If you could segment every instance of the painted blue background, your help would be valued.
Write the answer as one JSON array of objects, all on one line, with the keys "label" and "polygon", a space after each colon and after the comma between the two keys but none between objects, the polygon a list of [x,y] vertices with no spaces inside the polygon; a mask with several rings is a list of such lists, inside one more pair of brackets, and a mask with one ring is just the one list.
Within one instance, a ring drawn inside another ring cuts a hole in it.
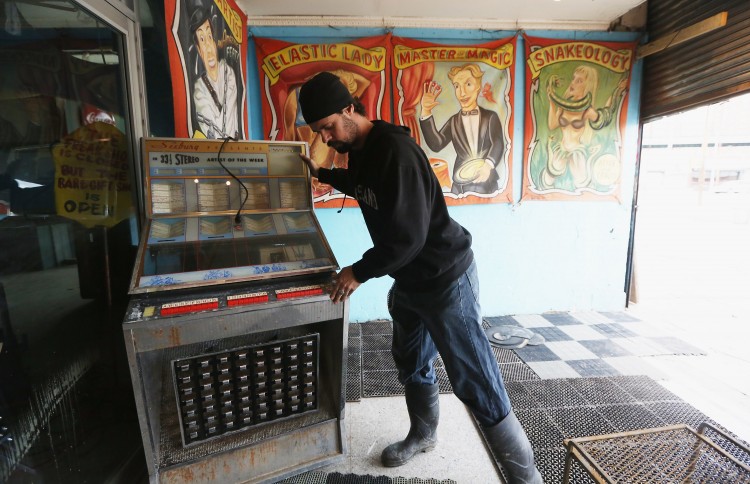
[{"label": "painted blue background", "polygon": [[[625,282],[638,137],[638,116],[643,63],[635,61],[630,87],[623,159],[620,202],[580,202],[520,201],[522,176],[525,74],[523,37],[519,37],[516,59],[514,130],[512,139],[513,175],[513,204],[475,205],[449,208],[451,215],[472,233],[474,252],[478,263],[481,291],[481,305],[485,316],[583,310],[609,311],[620,310],[625,306]],[[252,36],[274,38],[296,43],[319,42],[331,43],[384,34],[385,30],[376,28],[277,27],[250,27],[248,70],[249,122],[251,139],[263,139],[259,79]],[[315,212],[341,267],[355,263],[372,244],[358,208],[348,208],[339,213],[334,209],[319,209]],[[364,321],[388,317],[385,294],[393,282],[388,276],[363,284],[351,298],[350,321]],[[393,29],[392,35],[448,44],[470,44],[512,36],[516,32],[504,31],[417,29]],[[576,40],[609,41],[633,41],[639,34],[593,31],[526,31],[529,36]]]}]

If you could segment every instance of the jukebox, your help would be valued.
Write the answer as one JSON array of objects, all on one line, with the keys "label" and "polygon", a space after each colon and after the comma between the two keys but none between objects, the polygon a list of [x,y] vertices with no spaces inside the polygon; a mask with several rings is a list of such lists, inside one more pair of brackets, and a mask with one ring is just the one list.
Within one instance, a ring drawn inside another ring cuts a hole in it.
[{"label": "jukebox", "polygon": [[150,482],[270,482],[333,462],[345,455],[344,418],[348,302],[333,305],[328,296],[331,278],[338,266],[313,211],[309,170],[298,156],[308,145],[296,142],[148,139],[142,141],[146,218],[130,288],[131,299],[126,312],[123,328]]}]

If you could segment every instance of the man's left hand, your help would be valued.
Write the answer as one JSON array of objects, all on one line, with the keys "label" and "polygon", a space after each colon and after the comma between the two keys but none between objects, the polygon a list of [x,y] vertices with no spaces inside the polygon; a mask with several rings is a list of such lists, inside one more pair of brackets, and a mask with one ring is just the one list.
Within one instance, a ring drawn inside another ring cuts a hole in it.
[{"label": "man's left hand", "polygon": [[348,298],[359,286],[360,284],[354,277],[352,268],[351,266],[347,266],[340,271],[334,280],[333,285],[333,289],[330,295],[331,300],[335,303],[341,302]]}]

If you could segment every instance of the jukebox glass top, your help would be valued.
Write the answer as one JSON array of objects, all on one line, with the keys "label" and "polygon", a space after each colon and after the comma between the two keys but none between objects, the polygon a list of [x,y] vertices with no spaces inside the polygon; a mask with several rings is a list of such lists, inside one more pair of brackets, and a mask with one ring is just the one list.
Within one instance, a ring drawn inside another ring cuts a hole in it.
[{"label": "jukebox glass top", "polygon": [[292,142],[243,141],[185,140],[152,138],[143,140],[144,184],[148,219],[143,235],[130,292],[137,293],[295,275],[338,269],[337,264],[313,213],[309,171],[297,154],[306,152],[307,144]]}]

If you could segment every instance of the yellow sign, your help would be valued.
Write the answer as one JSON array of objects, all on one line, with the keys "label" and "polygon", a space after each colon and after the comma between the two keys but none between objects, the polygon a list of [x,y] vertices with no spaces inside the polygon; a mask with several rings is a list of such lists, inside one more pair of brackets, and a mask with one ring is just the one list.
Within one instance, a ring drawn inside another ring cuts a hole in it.
[{"label": "yellow sign", "polygon": [[114,126],[106,123],[97,122],[90,125],[83,126],[64,138],[53,149],[53,157],[56,169],[55,184],[55,197],[58,214],[77,221],[86,227],[103,226],[111,227],[129,216],[131,205],[131,186],[128,174],[128,164],[126,140],[124,134]]},{"label": "yellow sign", "polygon": [[564,61],[584,61],[593,63],[615,72],[622,73],[628,71],[631,67],[633,51],[628,49],[614,50],[598,44],[585,42],[569,42],[547,46],[533,51],[527,60],[533,78],[537,78],[544,67]]},{"label": "yellow sign", "polygon": [[473,46],[463,47],[446,47],[436,46],[412,48],[400,45],[394,46],[394,61],[397,69],[404,69],[423,62],[445,61],[450,62],[480,62],[501,70],[509,68],[514,60],[514,45],[509,43],[497,48],[491,49]]},{"label": "yellow sign", "polygon": [[266,56],[262,61],[262,68],[268,77],[272,85],[278,81],[280,73],[288,68],[308,63],[322,61],[334,61],[361,67],[371,72],[381,71],[385,68],[386,56],[386,51],[384,47],[374,47],[369,49],[346,43],[339,44],[300,44],[292,45]]}]

